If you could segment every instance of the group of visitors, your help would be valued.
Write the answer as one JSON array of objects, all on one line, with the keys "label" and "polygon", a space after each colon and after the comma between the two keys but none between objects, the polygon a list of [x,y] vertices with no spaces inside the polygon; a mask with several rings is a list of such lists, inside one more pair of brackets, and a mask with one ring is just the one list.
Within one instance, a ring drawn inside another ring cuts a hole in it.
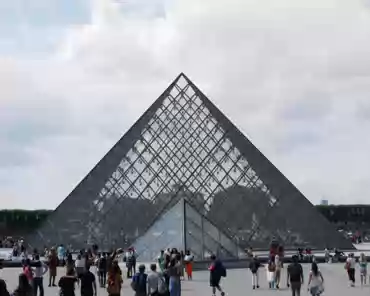
[{"label": "group of visitors", "polygon": [[[292,296],[300,296],[301,288],[304,282],[304,277],[302,265],[299,262],[299,256],[295,254],[292,258],[292,262],[287,269],[287,286],[291,288]],[[266,266],[267,280],[270,289],[279,289],[283,266],[283,260],[277,255],[268,259],[268,262]],[[315,262],[313,262],[311,266],[308,282],[308,290],[312,296],[319,296],[324,290],[324,279]],[[259,289],[259,269],[265,266],[260,261],[257,256],[254,256],[249,265],[252,275],[252,289]]]},{"label": "group of visitors", "polygon": [[[118,255],[124,252],[120,249],[110,253],[99,253],[88,250],[81,250],[74,261],[72,255],[61,245],[57,248],[50,248],[46,262],[42,262],[38,253],[34,254],[33,261],[27,258],[23,262],[23,271],[19,276],[17,287],[11,295],[18,296],[44,296],[43,276],[49,271],[49,287],[60,287],[60,296],[75,296],[75,288],[79,287],[82,296],[97,296],[97,286],[106,289],[109,296],[120,296],[123,280],[122,271],[118,263]],[[160,251],[157,261],[150,265],[149,271],[144,265],[139,265],[136,271],[137,255],[134,248],[130,248],[123,256],[127,269],[127,278],[131,279],[130,284],[136,296],[181,296],[181,282],[186,278],[191,281],[193,277],[193,267],[194,257],[188,249],[185,253],[174,248]],[[258,257],[251,252],[249,268],[252,274],[252,289],[260,289],[259,280],[261,268],[265,270],[269,289],[280,289],[284,267],[282,256],[278,254],[271,256],[266,264],[262,264]],[[293,262],[286,267],[286,285],[291,288],[292,296],[300,296],[304,281],[304,272],[298,254],[291,257]],[[359,268],[361,285],[365,285],[367,281],[367,262],[365,254],[361,254],[358,263],[351,252],[346,260],[345,267],[351,288],[355,286],[356,269]],[[218,290],[222,296],[226,295],[220,284],[222,278],[226,276],[226,269],[219,259],[212,255],[209,268],[211,292],[214,296]],[[324,290],[324,277],[318,267],[317,262],[312,262],[307,282],[307,289],[312,296],[320,296]],[[65,267],[65,272],[56,285],[57,268],[60,264]],[[5,282],[0,279],[0,296],[8,296]],[[93,265],[96,269],[95,273],[90,270]]]}]

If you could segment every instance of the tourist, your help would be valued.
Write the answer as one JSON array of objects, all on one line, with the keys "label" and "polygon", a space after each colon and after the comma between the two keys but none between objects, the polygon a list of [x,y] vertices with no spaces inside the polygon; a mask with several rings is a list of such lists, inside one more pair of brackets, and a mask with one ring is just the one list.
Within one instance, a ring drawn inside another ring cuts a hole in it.
[{"label": "tourist", "polygon": [[169,290],[170,296],[180,296],[181,294],[181,258],[179,253],[176,257],[172,257],[168,268],[167,271],[169,278]]},{"label": "tourist", "polygon": [[276,289],[279,289],[281,277],[281,273],[283,266],[283,262],[279,255],[275,255],[274,261],[275,265],[275,273],[274,277],[275,279],[275,283]]},{"label": "tourist", "polygon": [[366,257],[364,253],[361,253],[360,256],[359,260],[360,272],[360,276],[361,286],[366,285],[367,279],[367,261]]},{"label": "tourist", "polygon": [[82,275],[80,279],[80,292],[81,296],[92,296],[97,295],[97,291],[96,282],[94,274],[90,271],[90,264],[87,264],[86,267],[85,271]]},{"label": "tourist", "polygon": [[188,280],[192,280],[192,276],[193,266],[194,257],[191,253],[190,250],[187,250],[186,253],[184,260]]},{"label": "tourist", "polygon": [[293,263],[292,263],[288,266],[287,275],[287,287],[291,287],[292,295],[293,296],[300,296],[301,288],[302,283],[303,285],[304,279],[303,274],[303,270],[302,266],[299,262],[298,256],[297,255],[293,255],[292,257]]},{"label": "tourist", "polygon": [[105,287],[106,285],[107,267],[107,259],[105,255],[106,254],[99,254],[98,256],[97,267],[98,275],[99,279],[100,287]]},{"label": "tourist", "polygon": [[83,258],[81,254],[78,254],[78,255],[75,261],[75,268],[78,281],[79,284],[79,280],[84,272],[85,272],[86,263],[85,258]]},{"label": "tourist", "polygon": [[59,281],[58,283],[59,289],[60,287],[60,293],[58,293],[62,296],[75,296],[75,283],[77,282],[77,278],[74,275],[74,274],[73,270],[67,270],[67,272],[66,276],[62,276]]},{"label": "tourist", "polygon": [[40,296],[44,296],[43,276],[47,273],[48,269],[47,265],[43,263],[40,259],[40,257],[37,253],[35,256],[35,260],[34,265],[35,266],[34,273],[33,286],[34,292],[34,296],[37,296],[38,289],[40,292]]},{"label": "tourist", "polygon": [[48,257],[49,275],[49,285],[47,286],[52,287],[50,286],[56,287],[55,282],[56,277],[57,273],[58,260],[55,249],[53,246],[50,251],[49,258]]},{"label": "tourist", "polygon": [[32,268],[31,269],[31,264],[30,259],[27,259],[24,261],[23,272],[26,276],[28,280],[30,285],[33,285],[33,274],[34,272]]},{"label": "tourist", "polygon": [[273,255],[269,260],[267,265],[266,268],[267,275],[267,279],[269,286],[270,289],[274,289],[275,287],[275,272],[276,270],[275,259]]},{"label": "tourist", "polygon": [[147,296],[147,282],[148,276],[145,272],[145,267],[144,265],[140,265],[139,268],[139,270],[132,278],[131,286],[132,288],[135,292],[135,296]]},{"label": "tourist", "polygon": [[72,255],[71,253],[67,253],[69,254],[67,255],[65,264],[66,268],[66,272],[67,274],[68,270],[72,270],[74,274],[75,272],[75,262],[73,260]]},{"label": "tourist", "polygon": [[252,259],[249,265],[249,269],[251,270],[252,276],[252,288],[254,289],[259,288],[259,276],[258,272],[259,268],[263,266],[257,256],[255,255]]},{"label": "tourist", "polygon": [[19,275],[18,284],[17,288],[14,290],[13,295],[16,296],[33,296],[33,291],[32,286],[31,286],[27,277],[24,273],[23,273]]},{"label": "tourist", "polygon": [[225,293],[222,288],[221,289],[220,282],[222,277],[226,277],[226,270],[221,261],[217,259],[215,255],[211,255],[211,260],[212,262],[210,268],[209,266],[210,276],[210,285],[212,289],[212,296],[216,295],[216,289],[221,292],[221,296],[225,296]]},{"label": "tourist", "polygon": [[10,295],[7,289],[7,287],[6,282],[2,279],[0,279],[0,295],[3,296],[8,296]]},{"label": "tourist", "polygon": [[318,266],[314,261],[311,266],[311,271],[309,275],[308,284],[308,290],[312,296],[318,296],[322,294],[324,290],[324,285],[323,287],[324,281],[324,279],[321,272],[319,271]]},{"label": "tourist", "polygon": [[114,261],[108,274],[108,284],[107,291],[109,295],[110,296],[119,296],[120,294],[123,281],[120,268],[117,261]]},{"label": "tourist", "polygon": [[355,273],[356,261],[353,253],[350,253],[346,261],[345,268],[347,271],[348,276],[349,280],[349,286],[354,287],[355,285]]},{"label": "tourist", "polygon": [[59,265],[65,266],[65,261],[66,251],[63,244],[60,244],[57,249],[58,262],[58,266]]},{"label": "tourist", "polygon": [[130,249],[129,247],[128,253],[126,257],[127,276],[127,278],[132,278],[133,274],[135,274],[136,270],[136,255],[135,251],[133,247],[131,247]]},{"label": "tourist", "polygon": [[161,283],[160,280],[160,276],[157,271],[156,268],[157,268],[156,264],[151,264],[150,268],[151,270],[147,278],[147,291],[149,296],[159,296],[159,288]]},{"label": "tourist", "polygon": [[158,261],[158,265],[160,269],[161,272],[163,272],[165,268],[165,259],[164,250],[161,250],[157,260]]}]

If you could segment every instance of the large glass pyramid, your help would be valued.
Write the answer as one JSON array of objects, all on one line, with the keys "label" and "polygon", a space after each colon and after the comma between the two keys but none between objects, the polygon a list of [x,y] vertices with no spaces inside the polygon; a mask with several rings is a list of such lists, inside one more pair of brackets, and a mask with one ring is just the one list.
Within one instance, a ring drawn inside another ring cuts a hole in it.
[{"label": "large glass pyramid", "polygon": [[[280,240],[286,247],[307,246],[314,248],[324,248],[328,245],[340,248],[351,248],[352,244],[341,236],[288,179],[275,167],[184,74],[180,74],[172,83],[58,207],[37,232],[27,238],[30,244],[35,247],[60,243],[69,244],[76,249],[95,243],[103,248],[124,247],[130,245],[146,232],[149,226],[167,209],[171,208],[183,199],[189,201],[193,207],[243,248],[249,246],[267,248],[272,238]],[[196,232],[192,232],[193,236],[185,239],[197,241]],[[203,254],[199,248],[199,257]]]},{"label": "large glass pyramid", "polygon": [[201,260],[207,258],[212,254],[216,254],[220,257],[225,258],[238,258],[243,255],[243,250],[230,238],[221,231],[202,214],[189,204],[185,199],[181,199],[173,206],[158,217],[143,236],[139,237],[133,244],[137,252],[140,261],[152,261],[157,258],[161,250],[176,248],[179,250],[190,250],[196,260]]}]

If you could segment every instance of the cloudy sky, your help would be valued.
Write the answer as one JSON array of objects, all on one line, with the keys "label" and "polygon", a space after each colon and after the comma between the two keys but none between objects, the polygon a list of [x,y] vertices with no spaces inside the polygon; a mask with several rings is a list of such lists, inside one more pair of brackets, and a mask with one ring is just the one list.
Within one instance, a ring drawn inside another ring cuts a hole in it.
[{"label": "cloudy sky", "polygon": [[0,208],[55,208],[83,177],[180,72],[185,72],[285,175],[315,204],[325,197],[332,203],[367,203],[370,195],[370,138],[368,134],[370,121],[370,1],[348,0],[118,0],[33,0],[1,1],[0,8]]}]

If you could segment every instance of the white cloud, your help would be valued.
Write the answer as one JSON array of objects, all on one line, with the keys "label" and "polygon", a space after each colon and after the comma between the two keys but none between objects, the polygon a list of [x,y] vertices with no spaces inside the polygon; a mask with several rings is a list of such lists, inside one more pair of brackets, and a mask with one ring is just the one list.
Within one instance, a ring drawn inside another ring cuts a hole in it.
[{"label": "white cloud", "polygon": [[[16,55],[0,57],[0,145],[0,171],[1,207],[55,207],[156,98],[179,72],[185,72],[234,122],[311,201],[317,202],[324,197],[335,203],[365,202],[369,187],[366,181],[370,178],[368,152],[370,145],[366,132],[369,126],[369,104],[366,98],[370,92],[370,64],[369,53],[370,14],[365,2],[332,0],[310,1],[196,0],[156,3],[142,15],[137,7],[97,0],[91,6],[91,23],[66,25],[53,51],[37,60]],[[166,13],[157,13],[163,8]]]}]

